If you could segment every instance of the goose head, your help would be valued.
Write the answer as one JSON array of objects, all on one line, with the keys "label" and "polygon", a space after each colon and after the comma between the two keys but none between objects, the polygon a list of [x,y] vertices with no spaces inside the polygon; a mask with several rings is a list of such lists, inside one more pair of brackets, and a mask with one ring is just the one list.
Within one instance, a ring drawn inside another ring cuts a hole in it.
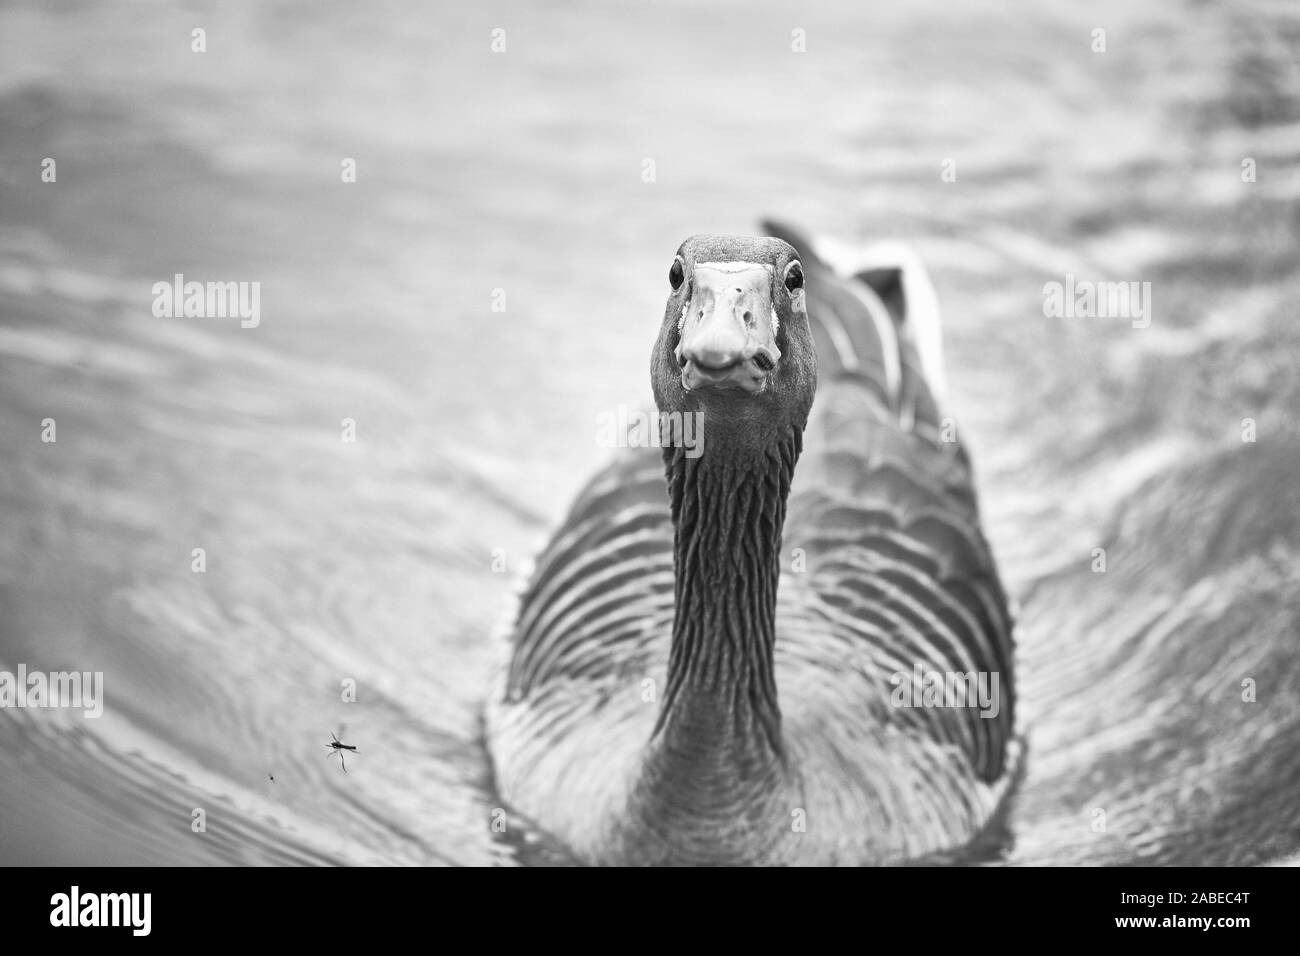
[{"label": "goose head", "polygon": [[779,428],[803,430],[816,388],[816,356],[805,304],[803,268],[796,248],[779,239],[699,235],[689,238],[680,245],[667,271],[670,288],[662,326],[652,358],[652,383],[658,408],[664,412],[704,412],[706,427],[765,423]]}]

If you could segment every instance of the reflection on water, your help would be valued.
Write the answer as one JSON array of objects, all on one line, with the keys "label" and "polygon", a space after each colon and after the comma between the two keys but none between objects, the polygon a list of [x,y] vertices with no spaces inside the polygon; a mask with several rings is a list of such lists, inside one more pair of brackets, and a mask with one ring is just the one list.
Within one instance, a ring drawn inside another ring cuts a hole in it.
[{"label": "reflection on water", "polygon": [[[1300,17],[1283,6],[1162,2],[1074,12],[1027,4],[900,4],[887,19],[848,3],[792,15],[784,5],[680,9],[496,4],[466,12],[328,3],[307,21],[286,3],[196,11],[159,2],[126,19],[95,5],[23,3],[0,9],[0,668],[103,670],[107,712],[95,722],[56,710],[0,712],[0,861],[511,863],[520,844],[492,841],[490,783],[477,723],[514,577],[601,454],[594,431],[600,412],[648,399],[647,355],[661,314],[666,259],[688,233],[749,231],[768,212],[852,242],[897,236],[913,240],[931,266],[946,313],[956,412],[976,454],[990,533],[1021,608],[1022,708],[1032,751],[1022,792],[1005,825],[1021,862],[1260,862],[1300,851],[1300,560],[1295,298],[1300,291]],[[1043,285],[1066,277],[1152,282],[1153,324],[1043,317]],[[261,321],[154,318],[151,285],[173,277],[261,283]],[[345,777],[323,747],[340,727],[361,750]],[[207,53],[190,52],[194,25],[207,29]],[[39,181],[43,158],[57,160],[57,182]],[[489,50],[494,27],[507,29],[507,52]],[[790,51],[793,28],[806,30],[807,53]],[[1107,28],[1107,52],[1091,50],[1096,24]],[[57,421],[57,442],[40,441],[43,419]],[[195,808],[205,809],[207,833],[190,831]]]}]

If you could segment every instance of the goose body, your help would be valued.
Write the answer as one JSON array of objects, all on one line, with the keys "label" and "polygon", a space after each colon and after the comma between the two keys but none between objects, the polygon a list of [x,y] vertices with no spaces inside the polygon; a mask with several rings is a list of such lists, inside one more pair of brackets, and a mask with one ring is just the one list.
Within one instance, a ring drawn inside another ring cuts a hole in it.
[{"label": "goose body", "polygon": [[[981,531],[968,458],[935,400],[943,391],[937,312],[924,273],[915,262],[864,262],[856,274],[835,270],[789,229],[766,224],[778,238],[695,237],[683,243],[669,273],[672,290],[652,356],[652,380],[660,410],[703,414],[703,453],[692,459],[683,447],[628,449],[588,484],[538,560],[520,604],[505,665],[486,711],[486,733],[500,799],[586,862],[612,864],[882,864],[921,858],[968,845],[984,831],[1016,775],[1012,625],[991,553]],[[935,691],[943,675],[971,675],[992,693],[983,706]]]}]

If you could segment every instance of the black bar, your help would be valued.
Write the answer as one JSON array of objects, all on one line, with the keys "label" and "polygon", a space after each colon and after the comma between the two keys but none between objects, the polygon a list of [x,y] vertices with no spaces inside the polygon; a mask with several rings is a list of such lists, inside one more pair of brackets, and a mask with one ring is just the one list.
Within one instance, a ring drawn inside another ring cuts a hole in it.
[{"label": "black bar", "polygon": [[[267,942],[372,943],[403,935],[439,946],[466,933],[488,938],[514,929],[539,943],[550,937],[565,945],[578,936],[613,947],[637,940],[666,945],[676,931],[698,940],[695,929],[724,940],[799,927],[799,937],[856,940],[851,948],[867,950],[892,939],[915,939],[917,953],[955,945],[984,949],[1010,941],[1121,941],[1145,945],[1203,940],[1222,948],[1287,933],[1295,924],[1294,869],[1124,868],[1099,869],[915,868],[704,872],[698,870],[593,872],[574,869],[544,875],[469,869],[126,869],[13,869],[3,909],[7,942],[33,938],[48,942],[76,933],[80,941],[115,937],[129,946],[146,939],[171,943],[201,940],[212,934]],[[59,893],[70,898],[75,885],[82,904],[92,894],[149,893],[149,934],[137,936],[131,927],[52,926]],[[1242,919],[1249,925],[1190,926],[1177,921]],[[1152,925],[1119,925],[1134,920],[1155,920]]]}]

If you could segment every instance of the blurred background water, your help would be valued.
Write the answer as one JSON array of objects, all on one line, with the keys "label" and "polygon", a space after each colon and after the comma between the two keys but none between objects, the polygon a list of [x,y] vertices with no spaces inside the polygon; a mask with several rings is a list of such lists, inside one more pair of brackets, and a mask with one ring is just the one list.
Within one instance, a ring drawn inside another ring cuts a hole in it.
[{"label": "blurred background water", "polygon": [[[391,3],[30,3],[0,7],[0,669],[104,671],[105,716],[48,710],[0,710],[0,863],[513,863],[517,852],[490,837],[493,796],[477,723],[516,576],[604,452],[594,440],[600,412],[649,401],[648,364],[675,246],[693,232],[748,232],[769,212],[850,244],[904,237],[929,263],[945,315],[955,414],[976,458],[989,533],[1020,611],[1022,716],[1030,746],[1028,774],[1009,820],[1013,863],[1251,863],[1291,858],[1300,850],[1300,329],[1300,8],[1289,2],[1027,3],[483,3],[461,9]],[[1152,282],[1152,323],[1044,317],[1043,284],[1066,277]],[[151,285],[173,277],[261,282],[261,320],[154,318]],[[344,777],[321,745],[338,729],[361,750]],[[57,182],[41,183],[43,158],[57,160]],[[357,183],[340,182],[343,159],[357,161]],[[42,419],[56,419],[57,442],[41,442]],[[191,571],[192,549],[206,549],[207,573]],[[206,29],[207,52],[191,52],[193,28]],[[191,832],[193,809],[205,809],[207,833]],[[341,441],[342,419],[356,420],[356,443]],[[1256,420],[1257,441],[1242,442],[1242,419]],[[357,681],[356,703],[340,700],[345,678]]]}]

